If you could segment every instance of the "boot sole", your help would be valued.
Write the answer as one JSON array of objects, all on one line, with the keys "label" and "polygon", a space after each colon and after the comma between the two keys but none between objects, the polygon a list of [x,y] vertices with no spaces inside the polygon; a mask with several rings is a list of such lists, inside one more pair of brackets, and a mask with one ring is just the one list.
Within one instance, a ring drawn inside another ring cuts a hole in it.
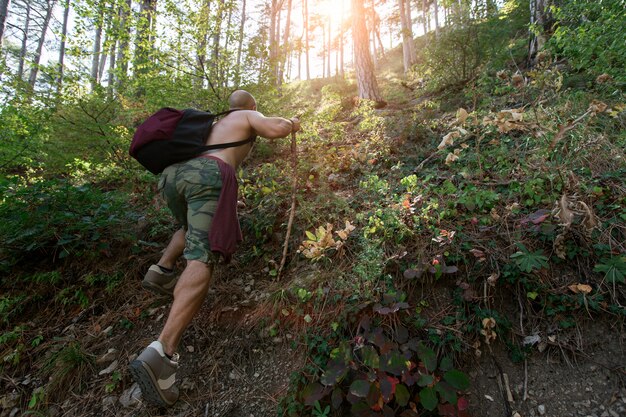
[{"label": "boot sole", "polygon": [[143,362],[138,360],[135,360],[130,363],[129,370],[134,380],[139,384],[143,396],[150,404],[161,407],[168,407],[174,404],[176,401],[170,402],[162,395],[160,388],[159,390],[157,380],[149,366]]},{"label": "boot sole", "polygon": [[142,283],[142,287],[147,290],[152,292],[158,295],[173,297],[173,287],[171,291],[166,289],[159,285],[153,283],[149,281],[143,280]]}]

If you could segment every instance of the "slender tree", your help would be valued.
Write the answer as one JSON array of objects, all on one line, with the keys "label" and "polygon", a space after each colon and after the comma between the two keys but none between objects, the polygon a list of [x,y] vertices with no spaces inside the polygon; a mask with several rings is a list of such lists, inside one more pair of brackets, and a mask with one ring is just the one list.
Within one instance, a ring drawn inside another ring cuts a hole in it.
[{"label": "slender tree", "polygon": [[134,66],[135,74],[140,75],[146,73],[153,47],[154,38],[152,34],[155,24],[157,0],[141,0],[140,11],[138,18],[135,49]]},{"label": "slender tree", "polygon": [[439,7],[438,0],[433,0],[434,13],[435,25],[435,35],[436,39],[439,39],[440,34],[439,27],[440,29],[439,16]]},{"label": "slender tree", "polygon": [[129,51],[129,47],[131,32],[131,26],[129,22],[130,18],[130,13],[132,5],[132,0],[127,0],[120,5],[119,12],[120,25],[119,29],[120,35],[119,46],[117,52],[116,61],[118,66],[116,70],[117,82],[117,88],[120,89],[127,76],[129,58],[130,56]]},{"label": "slender tree", "polygon": [[237,61],[235,71],[236,71],[235,82],[235,86],[238,88],[241,80],[241,62],[243,45],[244,35],[244,30],[246,18],[246,0],[242,0],[242,8],[240,21],[239,34],[237,54]]},{"label": "slender tree", "polygon": [[[398,5],[400,13],[400,17],[402,41],[403,58],[404,72],[406,73],[411,67],[414,62],[414,45],[411,21],[410,20],[410,16],[407,16],[407,9],[406,5],[410,0],[398,0]],[[409,6],[408,10],[410,10]]]},{"label": "slender tree", "polygon": [[4,32],[5,24],[8,13],[9,3],[10,5],[10,0],[0,0],[0,47],[2,44],[3,36]]},{"label": "slender tree", "polygon": [[30,73],[29,76],[29,85],[32,91],[35,86],[39,70],[39,66],[48,28],[50,21],[56,2],[56,0],[47,0],[44,19],[41,27],[41,31],[40,36],[38,40],[36,50],[34,55]]},{"label": "slender tree", "polygon": [[305,53],[306,75],[306,79],[310,81],[310,59],[309,52],[310,48],[309,41],[309,21],[308,4],[308,0],[303,0],[303,24],[304,28],[303,29],[305,41]]},{"label": "slender tree", "polygon": [[95,28],[94,40],[93,47],[92,58],[91,73],[91,86],[92,92],[96,87],[99,80],[99,66],[101,50],[102,32],[102,27],[104,15],[104,11],[102,1],[100,1],[95,4],[96,10],[96,17],[94,22]]},{"label": "slender tree", "polygon": [[64,62],[66,49],[66,45],[68,29],[68,23],[70,8],[70,0],[65,0],[62,28],[61,37],[61,42],[59,52],[58,66],[57,87],[57,94],[60,94],[62,87],[64,72]]},{"label": "slender tree", "polygon": [[31,8],[29,0],[24,0],[26,8],[25,15],[24,27],[22,31],[23,35],[19,57],[18,72],[18,78],[22,80],[24,71],[27,52],[27,45],[29,34],[30,18]]},{"label": "slender tree", "polygon": [[553,19],[550,12],[550,8],[552,4],[553,0],[530,0],[530,26],[529,55],[529,59],[533,60],[536,55],[544,46],[548,39],[548,34],[553,22]]},{"label": "slender tree", "polygon": [[284,33],[283,34],[283,47],[281,59],[277,81],[278,85],[281,85],[283,80],[283,75],[285,70],[285,66],[289,56],[290,52],[289,41],[291,22],[292,0],[288,0],[287,7],[287,14]]},{"label": "slender tree", "polygon": [[365,20],[364,0],[351,0],[352,8],[352,27],[357,85],[360,98],[372,100],[376,102],[378,106],[384,106],[385,102],[383,100],[375,77],[373,65],[368,45],[368,35]]}]

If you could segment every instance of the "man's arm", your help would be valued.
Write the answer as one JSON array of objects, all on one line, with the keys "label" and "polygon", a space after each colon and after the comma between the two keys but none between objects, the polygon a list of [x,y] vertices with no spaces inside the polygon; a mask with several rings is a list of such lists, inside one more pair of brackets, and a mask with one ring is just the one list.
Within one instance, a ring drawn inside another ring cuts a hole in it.
[{"label": "man's arm", "polygon": [[247,117],[252,129],[260,136],[270,139],[281,138],[288,136],[293,131],[298,131],[300,128],[300,124],[298,118],[288,119],[280,117],[266,117],[260,113],[255,111],[248,113]]}]

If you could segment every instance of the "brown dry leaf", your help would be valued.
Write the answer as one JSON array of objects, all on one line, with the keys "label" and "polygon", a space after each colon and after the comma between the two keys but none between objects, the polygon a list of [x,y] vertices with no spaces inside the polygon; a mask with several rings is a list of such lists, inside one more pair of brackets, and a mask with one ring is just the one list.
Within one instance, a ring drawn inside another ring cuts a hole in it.
[{"label": "brown dry leaf", "polygon": [[497,273],[492,273],[487,279],[487,283],[494,288],[499,278],[499,274]]},{"label": "brown dry leaf", "polygon": [[497,78],[498,78],[504,81],[508,81],[509,80],[509,76],[507,72],[504,70],[501,70],[496,73]]},{"label": "brown dry leaf", "polygon": [[465,143],[463,143],[460,145],[462,149],[466,149],[469,148],[469,145]]},{"label": "brown dry leaf", "polygon": [[498,213],[496,208],[495,207],[491,209],[490,214],[490,215],[493,220],[497,221],[501,220],[501,216]]},{"label": "brown dry leaf", "polygon": [[602,84],[605,83],[609,82],[613,80],[612,76],[606,73],[602,74],[596,78],[596,83]]},{"label": "brown dry leaf", "polygon": [[553,244],[553,247],[556,253],[559,258],[564,260],[566,258],[565,243],[565,233],[560,233],[556,238]]},{"label": "brown dry leaf", "polygon": [[573,284],[567,287],[576,294],[579,293],[588,294],[592,292],[592,287],[586,284],[582,284],[578,283],[580,284]]},{"label": "brown dry leaf", "polygon": [[458,123],[461,124],[463,124],[467,119],[469,117],[469,113],[463,108],[459,108],[456,115]]},{"label": "brown dry leaf", "polygon": [[605,111],[608,107],[604,102],[597,100],[594,99],[591,103],[587,111],[593,113],[591,114],[601,113]]},{"label": "brown dry leaf", "polygon": [[523,76],[521,74],[517,73],[512,76],[512,82],[514,87],[519,88],[525,85],[525,80]]},{"label": "brown dry leaf", "polygon": [[439,147],[436,148],[440,150],[445,148],[454,144],[454,140],[455,138],[459,138],[461,135],[459,131],[455,130],[451,132],[450,132],[444,136],[441,142],[438,146]]},{"label": "brown dry leaf", "polygon": [[446,165],[449,165],[459,159],[459,156],[453,153],[448,153],[445,162]]},{"label": "brown dry leaf", "polygon": [[581,210],[584,214],[584,218],[582,224],[585,229],[585,233],[589,236],[593,230],[600,224],[597,217],[590,207],[585,203],[579,200],[578,205],[583,208]]},{"label": "brown dry leaf", "polygon": [[574,214],[569,208],[569,201],[567,195],[563,194],[562,196],[556,204],[557,205],[556,212],[556,216],[558,216],[561,225],[567,228],[571,226],[574,218]]}]

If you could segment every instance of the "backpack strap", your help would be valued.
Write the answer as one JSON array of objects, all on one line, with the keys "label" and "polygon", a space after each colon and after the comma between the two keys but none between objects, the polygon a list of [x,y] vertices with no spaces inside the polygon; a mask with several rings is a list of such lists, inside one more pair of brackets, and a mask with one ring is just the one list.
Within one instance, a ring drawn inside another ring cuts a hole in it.
[{"label": "backpack strap", "polygon": [[207,145],[203,147],[205,151],[206,150],[221,149],[240,146],[249,143],[253,142],[256,140],[256,136],[252,136],[248,138],[240,141],[225,143],[211,145]]},{"label": "backpack strap", "polygon": [[[222,149],[240,146],[249,143],[256,141],[256,135],[253,135],[248,138],[240,141],[224,143],[211,145],[206,145],[203,147],[205,151],[217,149]],[[245,109],[230,109],[220,113],[215,114],[216,118],[227,115],[236,111],[243,110]]]}]

